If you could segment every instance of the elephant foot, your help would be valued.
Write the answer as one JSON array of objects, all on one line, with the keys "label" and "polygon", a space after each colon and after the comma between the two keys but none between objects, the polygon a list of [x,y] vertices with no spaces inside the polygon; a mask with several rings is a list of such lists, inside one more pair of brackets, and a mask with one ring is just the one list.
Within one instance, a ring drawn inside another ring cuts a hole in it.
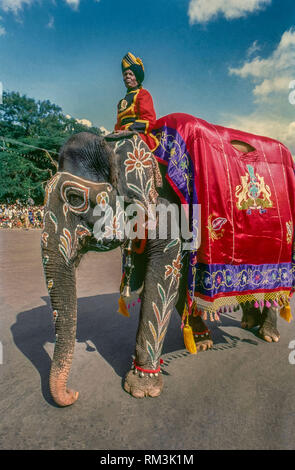
[{"label": "elephant foot", "polygon": [[78,398],[79,394],[80,393],[76,391],[71,389],[67,389],[64,384],[64,383],[55,378],[51,377],[50,378],[50,391],[53,399],[58,406],[63,407],[69,406],[76,402]]},{"label": "elephant foot", "polygon": [[259,334],[261,338],[268,342],[278,342],[280,338],[280,336],[279,332],[275,326],[269,321],[265,321],[259,330]]},{"label": "elephant foot", "polygon": [[253,308],[250,310],[243,311],[243,314],[241,322],[241,327],[244,329],[251,329],[257,326],[260,326],[262,321],[261,313],[259,309]]},{"label": "elephant foot", "polygon": [[208,339],[203,339],[196,335],[194,335],[195,342],[196,344],[197,352],[200,352],[205,351],[212,348],[213,346],[213,342],[211,338],[210,333],[208,333]]},{"label": "elephant foot", "polygon": [[200,352],[205,351],[212,348],[213,347],[213,343],[210,332],[206,325],[200,316],[196,316],[190,315],[189,319],[189,323],[192,328],[194,336],[194,339],[196,344],[197,352]]},{"label": "elephant foot", "polygon": [[139,372],[135,369],[128,372],[125,378],[124,386],[124,390],[129,393],[135,398],[156,397],[160,395],[162,391],[164,385],[163,380],[161,373],[157,374],[149,374],[145,373],[143,377],[141,376]]}]

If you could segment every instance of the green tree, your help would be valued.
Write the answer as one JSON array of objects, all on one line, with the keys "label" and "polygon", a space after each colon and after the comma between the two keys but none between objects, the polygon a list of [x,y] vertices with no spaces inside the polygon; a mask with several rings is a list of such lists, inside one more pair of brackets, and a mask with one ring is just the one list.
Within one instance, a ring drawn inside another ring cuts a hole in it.
[{"label": "green tree", "polygon": [[19,199],[25,201],[28,197],[32,197],[36,203],[42,203],[44,196],[44,184],[55,172],[59,149],[72,134],[84,131],[100,134],[100,130],[94,126],[90,128],[79,123],[73,118],[67,118],[63,113],[61,108],[48,100],[38,101],[14,91],[10,92],[4,91],[3,96],[3,103],[0,108],[0,201],[5,202],[8,198],[11,202]]},{"label": "green tree", "polygon": [[17,153],[11,150],[2,150],[0,156],[0,201],[5,202],[7,201],[11,203],[18,199],[24,202],[26,202],[29,197],[32,197],[36,203],[42,204],[44,197],[44,186],[46,181],[50,176],[51,172],[47,169],[42,170],[31,161],[31,157],[25,154]]}]

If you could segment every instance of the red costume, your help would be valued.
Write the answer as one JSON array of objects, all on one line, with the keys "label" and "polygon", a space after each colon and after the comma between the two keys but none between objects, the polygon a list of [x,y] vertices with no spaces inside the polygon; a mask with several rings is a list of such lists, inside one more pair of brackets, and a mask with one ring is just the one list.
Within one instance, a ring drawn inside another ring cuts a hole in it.
[{"label": "red costume", "polygon": [[158,146],[158,141],[155,136],[151,134],[153,128],[156,121],[156,115],[151,94],[140,86],[134,89],[129,90],[124,98],[119,101],[117,111],[117,122],[115,126],[115,130],[133,130],[139,132],[141,137],[147,144],[152,151]]}]

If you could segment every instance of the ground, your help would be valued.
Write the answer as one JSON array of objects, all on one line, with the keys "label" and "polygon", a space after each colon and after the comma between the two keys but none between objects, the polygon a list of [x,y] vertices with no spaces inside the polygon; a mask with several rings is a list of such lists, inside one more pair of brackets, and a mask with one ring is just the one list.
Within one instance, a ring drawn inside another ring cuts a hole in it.
[{"label": "ground", "polygon": [[295,339],[295,322],[288,324],[280,318],[278,322],[281,338],[279,343],[266,343],[252,332],[240,328],[241,312],[223,315],[221,324],[211,324],[214,349],[191,356],[184,349],[178,314],[174,311],[164,346],[164,389],[161,397],[138,400],[123,391],[123,378],[131,363],[138,318],[137,306],[129,319],[116,313],[120,275],[120,258],[117,250],[109,254],[88,254],[82,262],[78,274],[78,325],[76,349],[69,384],[80,392],[79,399],[72,407],[59,408],[52,402],[48,390],[48,375],[53,347],[54,333],[40,259],[40,230],[0,230],[1,286],[0,340],[3,346],[3,363],[0,367],[0,449],[161,449],[165,450],[234,449],[294,449],[295,400],[294,383],[295,366],[289,363],[289,342]]}]

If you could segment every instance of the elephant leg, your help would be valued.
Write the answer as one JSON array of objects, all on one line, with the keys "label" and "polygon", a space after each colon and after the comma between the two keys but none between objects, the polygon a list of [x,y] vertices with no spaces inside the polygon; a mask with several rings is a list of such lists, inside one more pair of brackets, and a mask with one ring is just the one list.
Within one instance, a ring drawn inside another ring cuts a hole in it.
[{"label": "elephant leg", "polygon": [[262,312],[262,319],[261,326],[259,330],[259,334],[265,341],[270,342],[278,342],[280,338],[280,336],[279,332],[277,328],[277,318],[278,308],[270,307],[271,308],[265,307],[264,308]]},{"label": "elephant leg", "polygon": [[213,347],[213,343],[210,332],[206,324],[203,320],[201,316],[196,316],[190,315],[189,318],[189,324],[192,328],[194,336],[194,339],[196,344],[197,352],[201,352],[211,348]]},{"label": "elephant leg", "polygon": [[[209,328],[203,320],[201,316],[197,316],[189,315],[189,324],[192,328],[196,345],[197,351],[198,352],[204,351],[213,347],[213,343],[210,332]],[[180,281],[179,291],[179,295],[178,300],[176,304],[176,309],[182,319],[185,304],[186,300],[187,284],[188,272],[188,255],[186,255],[183,260],[182,268],[181,269],[182,275]]]},{"label": "elephant leg", "polygon": [[142,398],[146,396],[153,397],[159,396],[163,388],[163,379],[160,369],[160,358],[165,337],[171,315],[177,299],[181,264],[180,261],[180,241],[154,240],[148,240],[146,249],[147,251],[147,261],[144,288],[141,297],[141,306],[139,323],[136,340],[135,357],[133,367],[127,374],[125,378],[124,389],[133,396],[137,398]]},{"label": "elephant leg", "polygon": [[255,327],[256,326],[260,326],[262,321],[262,316],[260,310],[260,309],[254,307],[254,303],[252,301],[251,303],[247,302],[247,303],[241,305],[243,313],[242,315],[241,326],[244,329],[251,329]]}]

